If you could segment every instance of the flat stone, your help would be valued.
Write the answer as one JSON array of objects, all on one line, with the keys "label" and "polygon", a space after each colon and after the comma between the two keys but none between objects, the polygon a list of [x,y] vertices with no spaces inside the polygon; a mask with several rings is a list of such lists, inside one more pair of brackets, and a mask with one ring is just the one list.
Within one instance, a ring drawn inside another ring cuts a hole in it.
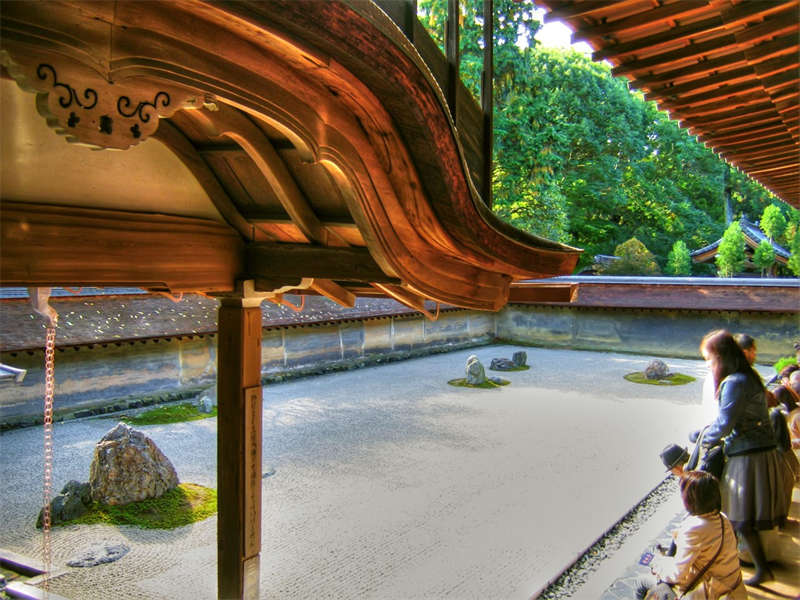
[{"label": "flat stone", "polygon": [[123,544],[97,544],[86,549],[77,557],[67,561],[67,565],[73,567],[90,567],[119,560],[129,552],[129,548]]}]

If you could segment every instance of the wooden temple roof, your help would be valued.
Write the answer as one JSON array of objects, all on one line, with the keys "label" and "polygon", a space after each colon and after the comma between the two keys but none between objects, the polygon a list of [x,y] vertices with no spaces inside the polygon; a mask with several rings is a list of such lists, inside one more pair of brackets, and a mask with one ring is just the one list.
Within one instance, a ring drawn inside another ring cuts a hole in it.
[{"label": "wooden temple roof", "polygon": [[[5,3],[0,38],[2,61],[2,285],[30,286],[135,285],[154,290],[226,294],[246,280],[254,291],[280,303],[283,293],[318,293],[350,306],[357,296],[389,296],[422,311],[426,299],[461,307],[496,310],[506,303],[512,280],[570,273],[581,251],[524,233],[500,221],[487,207],[477,191],[473,137],[480,128],[454,119],[429,65],[388,16],[371,2],[282,0],[225,2],[79,2],[61,1]],[[124,150],[91,152],[84,147]]]},{"label": "wooden temple roof", "polygon": [[787,203],[800,208],[800,2],[793,0],[622,0],[615,1],[535,0],[548,10],[544,21],[561,20],[573,30],[573,41],[586,41],[594,48],[593,59],[611,62],[613,74],[628,77],[631,86],[641,91],[720,156],[758,181]]},{"label": "wooden temple roof", "polygon": [[[740,220],[740,224],[745,243],[750,255],[763,241],[769,242],[772,247],[775,254],[775,261],[786,266],[791,255],[789,251],[766,236],[757,224],[751,222],[743,216]],[[714,259],[717,255],[719,246],[722,240],[720,239],[706,246],[695,250],[690,253],[693,262],[708,262]]]}]

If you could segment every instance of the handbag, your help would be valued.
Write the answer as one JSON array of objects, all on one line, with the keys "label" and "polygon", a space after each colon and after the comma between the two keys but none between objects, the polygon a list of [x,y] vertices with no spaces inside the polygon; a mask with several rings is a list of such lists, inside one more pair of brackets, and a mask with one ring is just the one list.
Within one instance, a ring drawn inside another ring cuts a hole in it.
[{"label": "handbag", "polygon": [[715,562],[723,547],[725,536],[725,528],[721,513],[719,516],[721,528],[721,537],[720,544],[715,554],[702,570],[698,573],[688,586],[682,592],[678,592],[673,588],[674,584],[660,581],[653,587],[649,589],[643,597],[643,600],[678,600],[693,589],[694,589],[711,566]]},{"label": "handbag", "polygon": [[703,439],[708,427],[707,426],[700,431],[691,456],[685,467],[688,470],[701,470],[709,473],[713,475],[721,481],[726,459],[723,446],[721,443],[709,448],[703,447]]}]

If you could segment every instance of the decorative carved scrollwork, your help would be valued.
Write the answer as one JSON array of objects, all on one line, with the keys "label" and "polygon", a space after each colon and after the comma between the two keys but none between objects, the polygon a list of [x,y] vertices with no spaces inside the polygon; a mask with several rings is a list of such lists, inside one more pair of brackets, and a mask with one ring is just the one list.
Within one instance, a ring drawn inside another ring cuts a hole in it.
[{"label": "decorative carved scrollwork", "polygon": [[196,108],[198,104],[192,93],[140,79],[117,80],[112,83],[87,66],[71,59],[44,53],[38,57],[20,53],[12,55],[4,49],[0,56],[3,65],[23,89],[36,92],[36,107],[51,128],[71,142],[99,148],[126,149],[146,139],[157,130],[160,117],[169,117],[178,109],[186,107]]},{"label": "decorative carved scrollwork", "polygon": [[69,108],[74,101],[79,107],[90,110],[96,106],[98,99],[97,92],[91,88],[86,88],[83,93],[84,99],[91,102],[84,105],[78,97],[76,90],[69,85],[58,81],[57,73],[51,65],[43,63],[38,65],[36,72],[39,79],[45,81],[48,79],[48,73],[51,75],[53,80],[52,87],[66,92],[66,97],[62,96],[59,97],[59,103],[62,108]]},{"label": "decorative carved scrollwork", "polygon": [[[119,113],[125,117],[132,117],[136,114],[143,123],[149,122],[151,117],[151,112],[157,111],[159,100],[161,98],[162,107],[166,108],[170,103],[170,97],[168,93],[159,90],[152,102],[139,102],[135,109],[129,112],[124,111],[133,104],[128,96],[120,96],[117,101],[117,109]],[[151,111],[145,111],[146,107],[151,107]]]}]

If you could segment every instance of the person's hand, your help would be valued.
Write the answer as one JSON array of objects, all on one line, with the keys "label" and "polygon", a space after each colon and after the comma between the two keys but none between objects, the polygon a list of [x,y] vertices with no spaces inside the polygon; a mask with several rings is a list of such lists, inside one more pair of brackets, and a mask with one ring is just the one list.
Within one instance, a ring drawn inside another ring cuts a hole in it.
[{"label": "person's hand", "polygon": [[696,430],[689,433],[689,441],[692,443],[696,443],[697,439],[698,439],[700,434],[700,430]]},{"label": "person's hand", "polygon": [[662,561],[664,560],[664,556],[658,552],[654,556],[650,564],[650,569],[652,574],[658,576],[662,569]]}]

